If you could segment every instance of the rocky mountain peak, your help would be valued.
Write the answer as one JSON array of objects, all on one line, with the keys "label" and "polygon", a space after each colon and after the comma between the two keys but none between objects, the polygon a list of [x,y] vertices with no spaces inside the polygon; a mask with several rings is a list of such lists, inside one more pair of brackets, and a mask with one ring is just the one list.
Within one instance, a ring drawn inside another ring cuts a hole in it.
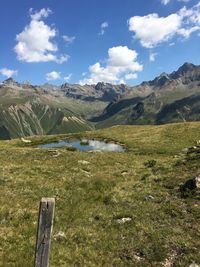
[{"label": "rocky mountain peak", "polygon": [[161,73],[160,75],[153,80],[148,82],[144,82],[140,85],[143,86],[145,86],[162,87],[167,85],[174,80],[178,79],[180,81],[178,82],[187,83],[189,78],[190,81],[199,80],[200,80],[200,66],[197,66],[191,63],[186,62],[176,71],[172,72],[171,74],[167,74],[166,72]]},{"label": "rocky mountain peak", "polygon": [[183,64],[177,71],[178,73],[183,74],[184,74],[188,71],[194,70],[196,67],[194,64],[186,62],[186,63]]},{"label": "rocky mountain peak", "polygon": [[101,90],[106,87],[110,87],[111,85],[107,83],[102,82],[98,82],[95,86],[95,90],[98,90],[96,91]]},{"label": "rocky mountain peak", "polygon": [[160,87],[166,84],[170,79],[169,75],[166,73],[164,72],[162,73],[152,81],[151,81],[148,83],[152,86],[156,86]]},{"label": "rocky mountain peak", "polygon": [[171,73],[170,76],[171,79],[180,79],[180,78],[184,81],[186,78],[188,81],[188,76],[190,80],[199,80],[200,78],[200,66],[195,65],[191,63],[187,63],[187,62],[183,64],[178,70]]},{"label": "rocky mountain peak", "polygon": [[20,84],[14,80],[14,79],[10,77],[10,78],[7,79],[3,81],[3,85],[6,86],[18,86],[16,87],[20,86]]}]

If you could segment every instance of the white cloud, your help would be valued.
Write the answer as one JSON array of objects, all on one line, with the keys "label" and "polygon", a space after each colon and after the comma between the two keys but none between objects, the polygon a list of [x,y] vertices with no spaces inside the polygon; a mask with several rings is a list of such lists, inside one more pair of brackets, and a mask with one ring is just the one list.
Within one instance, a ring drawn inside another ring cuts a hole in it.
[{"label": "white cloud", "polygon": [[0,74],[7,77],[8,78],[12,77],[13,75],[17,75],[18,71],[16,70],[12,70],[7,68],[4,68],[0,69]]},{"label": "white cloud", "polygon": [[185,2],[186,3],[190,1],[191,0],[177,0],[180,2]]},{"label": "white cloud", "polygon": [[105,66],[103,66],[98,62],[93,65],[92,64],[89,68],[89,77],[86,78],[80,81],[80,84],[95,84],[99,82],[117,83],[121,83],[125,80],[136,78],[137,78],[136,73],[136,72],[141,71],[143,70],[143,66],[137,62],[137,52],[134,50],[129,49],[127,46],[116,46],[118,47],[113,47],[108,50],[108,58],[107,58]]},{"label": "white cloud", "polygon": [[37,12],[33,13],[33,8],[30,8],[29,11],[30,16],[32,20],[41,20],[42,17],[46,18],[53,12],[48,8],[46,9],[44,8]]},{"label": "white cloud", "polygon": [[190,37],[191,33],[192,33],[200,29],[200,27],[199,26],[195,26],[187,29],[183,28],[181,28],[178,32],[179,34],[183,36],[183,37],[187,39],[188,38]]},{"label": "white cloud", "polygon": [[181,20],[180,16],[176,14],[172,14],[167,17],[159,17],[158,14],[154,13],[146,16],[135,16],[129,19],[129,30],[134,32],[135,33],[135,37],[140,40],[141,45],[147,48],[151,48],[164,41],[166,41],[170,39],[177,31],[180,28],[181,24]]},{"label": "white cloud", "polygon": [[[161,3],[165,5],[169,4],[171,0],[161,0]],[[186,3],[190,1],[191,0],[178,0],[178,2],[185,2]]]},{"label": "white cloud", "polygon": [[69,75],[66,75],[63,79],[68,82],[71,78],[72,76],[72,74],[67,74]]},{"label": "white cloud", "polygon": [[57,80],[61,79],[61,73],[56,71],[53,71],[46,74],[46,80],[49,81]]},{"label": "white cloud", "polygon": [[149,61],[154,62],[157,55],[157,53],[150,52],[149,55]]},{"label": "white cloud", "polygon": [[137,79],[138,75],[137,73],[129,73],[125,75],[125,80],[128,80]]},{"label": "white cloud", "polygon": [[155,13],[144,16],[135,16],[130,18],[128,22],[130,32],[131,31],[135,33],[134,37],[139,40],[142,46],[146,48],[153,48],[159,44],[170,40],[174,37],[179,35],[185,38],[189,38],[192,33],[200,30],[200,2],[188,10],[185,6],[177,12],[165,17],[159,17],[159,15]]},{"label": "white cloud", "polygon": [[70,44],[73,43],[76,38],[75,36],[71,36],[63,35],[63,37],[62,35],[63,39],[66,43],[66,44]]},{"label": "white cloud", "polygon": [[165,5],[166,5],[172,0],[161,0],[161,3]]},{"label": "white cloud", "polygon": [[44,23],[45,22],[40,19],[48,17],[51,12],[51,9],[42,9],[38,12],[33,13],[33,9],[30,9],[30,13],[31,19],[30,23],[26,26],[23,31],[16,36],[17,44],[14,48],[17,55],[18,60],[27,62],[31,63],[32,62],[44,62],[53,61],[60,64],[67,61],[70,57],[67,55],[61,55],[59,56],[55,54],[58,50],[56,43],[52,41],[56,36],[57,33],[55,28],[53,28]]},{"label": "white cloud", "polygon": [[108,22],[107,23],[106,21],[102,23],[100,27],[100,31],[99,35],[104,35],[106,27],[107,29],[109,25]]}]

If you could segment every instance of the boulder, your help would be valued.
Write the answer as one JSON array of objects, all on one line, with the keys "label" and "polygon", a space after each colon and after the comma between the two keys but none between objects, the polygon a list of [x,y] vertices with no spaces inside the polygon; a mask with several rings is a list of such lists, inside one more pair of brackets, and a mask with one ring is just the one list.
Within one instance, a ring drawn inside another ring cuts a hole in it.
[{"label": "boulder", "polygon": [[186,181],[185,184],[180,188],[184,191],[191,190],[199,189],[200,187],[200,175],[199,175],[195,177]]}]

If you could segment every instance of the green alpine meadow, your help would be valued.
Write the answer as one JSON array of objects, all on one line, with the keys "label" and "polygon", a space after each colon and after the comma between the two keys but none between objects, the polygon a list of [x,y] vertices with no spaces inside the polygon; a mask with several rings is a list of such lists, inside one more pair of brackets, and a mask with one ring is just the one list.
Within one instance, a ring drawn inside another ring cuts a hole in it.
[{"label": "green alpine meadow", "polygon": [[[54,197],[56,202],[50,261],[50,266],[150,266],[189,266],[193,261],[198,262],[200,257],[200,234],[199,221],[200,217],[199,194],[199,188],[190,189],[184,188],[185,182],[199,175],[200,149],[198,145],[200,128],[200,122],[192,122],[152,126],[115,126],[107,129],[71,135],[37,136],[29,138],[30,143],[25,143],[20,139],[0,142],[0,176],[1,226],[0,230],[1,242],[1,266],[8,267],[22,267],[33,266],[35,249],[39,203],[41,197]],[[126,152],[104,152],[96,151],[90,152],[70,151],[69,147],[55,148],[38,148],[39,144],[55,142],[60,140],[86,138],[121,143],[126,148]],[[192,146],[197,148],[189,151]]]}]

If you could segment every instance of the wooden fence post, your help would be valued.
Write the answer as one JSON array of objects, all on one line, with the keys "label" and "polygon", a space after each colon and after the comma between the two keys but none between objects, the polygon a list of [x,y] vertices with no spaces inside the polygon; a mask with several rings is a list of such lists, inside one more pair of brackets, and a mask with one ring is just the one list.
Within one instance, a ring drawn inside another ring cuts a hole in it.
[{"label": "wooden fence post", "polygon": [[49,265],[49,259],[51,240],[51,236],[53,228],[54,211],[55,207],[55,199],[53,198],[42,198],[40,202],[40,207],[38,221],[37,238],[36,242],[35,259],[35,267],[48,267]]}]

